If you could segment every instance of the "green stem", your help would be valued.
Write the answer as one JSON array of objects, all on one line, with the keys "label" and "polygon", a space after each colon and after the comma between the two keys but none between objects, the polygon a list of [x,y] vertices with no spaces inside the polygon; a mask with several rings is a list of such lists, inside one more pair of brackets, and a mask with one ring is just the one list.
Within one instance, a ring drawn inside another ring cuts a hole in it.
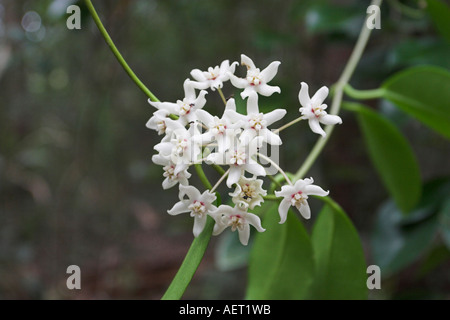
[{"label": "green stem", "polygon": [[[194,239],[180,267],[171,283],[162,298],[162,300],[179,300],[181,298],[192,279],[199,265],[202,260],[212,235],[213,228],[215,223],[213,219],[208,216],[206,224],[204,229],[199,236]],[[200,180],[207,189],[211,191],[212,187],[211,184],[207,178],[200,164],[195,164],[195,168]],[[220,205],[220,195],[217,194],[216,206]]]},{"label": "green stem", "polygon": [[222,88],[217,88],[217,89],[222,100],[226,107],[227,104],[227,101],[221,89]]},{"label": "green stem", "polygon": [[199,178],[202,183],[205,187],[206,189],[210,190],[212,189],[212,185],[211,184],[207,178],[202,168],[201,164],[195,164],[195,168]]},{"label": "green stem", "polygon": [[[361,58],[368,40],[370,36],[372,29],[367,28],[365,20],[364,22],[356,44],[348,61],[340,77],[334,86],[334,93],[332,103],[331,102],[330,114],[335,115],[339,114],[344,88],[348,83],[358,63]],[[293,180],[297,180],[303,177],[310,169],[328,141],[335,126],[326,126],[324,130],[327,133],[325,138],[320,137],[302,165],[294,175]],[[371,4],[379,6],[381,5],[382,0],[373,0]],[[369,17],[369,15],[365,18]]]},{"label": "green stem", "polygon": [[183,261],[183,262],[167,290],[161,300],[179,300],[181,298],[192,279],[203,257],[211,237],[214,225],[214,221],[209,215],[204,229],[199,236],[194,239]]},{"label": "green stem", "polygon": [[93,18],[93,19],[106,42],[117,59],[127,73],[130,77],[136,84],[150,99],[150,100],[155,102],[160,101],[156,97],[139,79],[126,62],[112,40],[102,23],[91,1],[89,0],[85,0],[86,5]]},{"label": "green stem", "polygon": [[373,99],[380,98],[384,96],[385,90],[384,88],[380,88],[368,90],[360,90],[353,88],[350,84],[346,84],[344,87],[344,92],[349,96],[352,98],[362,100]]},{"label": "green stem", "polygon": [[279,198],[274,195],[267,195],[262,197],[264,198],[262,199],[267,200],[274,201],[278,201],[281,199]]},{"label": "green stem", "polygon": [[302,120],[302,116],[301,116],[297,118],[284,125],[279,128],[274,130],[273,132],[275,133],[279,133],[281,131],[285,129]]}]

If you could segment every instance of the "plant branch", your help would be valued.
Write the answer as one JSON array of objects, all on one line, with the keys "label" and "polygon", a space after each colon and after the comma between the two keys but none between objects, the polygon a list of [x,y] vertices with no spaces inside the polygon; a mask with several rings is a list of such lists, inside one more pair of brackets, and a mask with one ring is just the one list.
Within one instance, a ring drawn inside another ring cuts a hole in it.
[{"label": "plant branch", "polygon": [[[334,86],[334,93],[329,114],[335,115],[339,115],[344,88],[348,83],[357,65],[361,58],[369,38],[372,30],[366,26],[366,21],[369,15],[367,15],[360,32],[358,39],[350,57],[340,77]],[[326,137],[320,137],[306,159],[305,160],[294,176],[294,180],[297,180],[303,177],[310,169],[328,141],[333,131],[334,126],[325,126]],[[373,0],[370,4],[380,6],[383,0]]]},{"label": "plant branch", "polygon": [[89,0],[85,0],[86,5],[90,13],[100,32],[103,37],[118,61],[130,77],[141,90],[149,97],[151,101],[158,102],[159,100],[140,80],[129,66],[115,45],[101,21],[91,1]]}]

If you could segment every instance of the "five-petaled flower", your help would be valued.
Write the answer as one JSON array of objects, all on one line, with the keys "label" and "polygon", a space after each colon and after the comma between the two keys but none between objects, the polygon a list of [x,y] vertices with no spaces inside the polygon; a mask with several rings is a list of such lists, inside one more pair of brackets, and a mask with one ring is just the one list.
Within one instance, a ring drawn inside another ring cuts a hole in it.
[{"label": "five-petaled flower", "polygon": [[240,96],[244,99],[249,96],[250,92],[254,91],[264,96],[269,96],[276,92],[280,94],[281,90],[278,86],[271,86],[266,83],[270,82],[274,78],[278,70],[278,66],[282,63],[278,61],[274,61],[267,66],[264,70],[260,71],[260,69],[256,67],[254,63],[250,58],[243,54],[241,56],[241,65],[246,66],[247,70],[246,77],[244,78],[239,78],[233,74],[229,73],[230,80],[233,85],[238,88],[244,89]]},{"label": "five-petaled flower", "polygon": [[296,208],[305,219],[309,219],[311,215],[309,204],[307,203],[308,195],[324,196],[328,196],[329,192],[324,190],[320,187],[312,184],[314,179],[310,178],[297,180],[294,185],[288,185],[282,186],[280,191],[275,191],[275,195],[278,197],[282,197],[284,198],[280,203],[278,211],[280,216],[280,223],[284,223],[286,220],[288,211],[291,206],[297,207]]},{"label": "five-petaled flower", "polygon": [[[179,197],[180,201],[175,204],[168,212],[171,215],[176,215],[189,212],[190,216],[194,218],[193,234],[196,237],[202,232],[206,223],[208,214],[209,214],[217,208],[211,203],[216,200],[216,195],[208,190],[204,191],[201,195],[199,190],[192,186],[185,186],[180,184],[179,189]],[[188,199],[184,199],[187,195]]]},{"label": "five-petaled flower", "polygon": [[308,85],[302,81],[301,86],[298,98],[302,106],[299,110],[301,113],[303,119],[307,119],[310,127],[313,132],[319,134],[323,137],[327,136],[326,135],[325,131],[321,128],[320,123],[327,125],[331,125],[338,124],[342,123],[342,119],[336,115],[329,115],[325,110],[327,107],[327,105],[322,103],[328,95],[329,89],[325,86],[321,87],[314,95],[311,99],[308,92]]},{"label": "five-petaled flower", "polygon": [[149,99],[148,101],[151,105],[160,110],[166,110],[169,114],[173,114],[179,117],[178,121],[182,124],[185,125],[196,120],[195,111],[203,108],[206,103],[205,95],[207,94],[207,91],[201,90],[197,97],[195,90],[194,83],[190,79],[186,79],[183,85],[184,89],[185,96],[182,101],[178,99],[176,103],[168,102],[154,102]]},{"label": "five-petaled flower", "polygon": [[232,207],[228,205],[220,205],[217,209],[211,212],[211,216],[215,219],[215,225],[213,231],[213,235],[217,235],[221,233],[228,227],[230,227],[232,231],[238,231],[239,235],[239,240],[243,245],[247,245],[249,240],[250,232],[250,225],[256,228],[256,230],[260,232],[264,232],[266,230],[262,227],[260,218],[256,215],[248,212],[240,206]]},{"label": "five-petaled flower", "polygon": [[278,121],[284,117],[286,113],[286,109],[276,109],[266,113],[259,112],[258,103],[258,95],[254,92],[250,92],[247,102],[247,115],[238,114],[235,110],[226,110],[224,114],[235,122],[241,123],[243,129],[244,129],[240,136],[240,140],[244,142],[249,141],[256,137],[262,137],[262,141],[272,145],[281,145],[282,141],[278,135],[267,128],[275,122]]},{"label": "five-petaled flower", "polygon": [[263,180],[259,179],[256,179],[256,177],[249,178],[242,176],[236,184],[236,188],[234,192],[229,194],[232,198],[233,203],[237,205],[244,204],[250,209],[254,209],[255,206],[259,206],[264,200],[262,196],[267,196],[267,191],[262,188]]},{"label": "five-petaled flower", "polygon": [[233,74],[235,72],[235,68],[238,62],[234,62],[230,65],[228,60],[224,60],[220,66],[209,67],[207,71],[202,71],[197,69],[192,70],[190,74],[196,81],[192,82],[194,87],[198,89],[205,89],[209,88],[213,91],[219,88],[220,90],[223,86],[223,82],[228,81],[229,79],[229,73]]}]

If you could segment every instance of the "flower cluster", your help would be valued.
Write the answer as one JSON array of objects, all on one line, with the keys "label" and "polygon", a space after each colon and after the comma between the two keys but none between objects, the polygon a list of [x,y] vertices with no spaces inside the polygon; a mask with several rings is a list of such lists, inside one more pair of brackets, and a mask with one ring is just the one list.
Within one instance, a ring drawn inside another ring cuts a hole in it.
[{"label": "flower cluster", "polygon": [[[241,55],[241,66],[246,67],[246,76],[241,78],[234,74],[239,62],[223,61],[220,66],[210,67],[206,72],[195,68],[191,73],[192,79],[186,79],[184,83],[184,98],[175,102],[148,102],[157,109],[146,125],[162,136],[161,142],[153,147],[158,153],[151,158],[154,163],[164,168],[162,187],[166,189],[179,185],[179,201],[167,212],[172,215],[187,213],[194,218],[193,235],[197,236],[202,232],[209,216],[215,220],[213,235],[219,234],[228,227],[233,231],[237,230],[242,244],[247,245],[250,234],[250,224],[259,232],[265,231],[258,216],[250,211],[264,202],[267,192],[263,187],[263,177],[270,173],[265,164],[273,165],[279,171],[283,170],[263,150],[272,147],[279,146],[283,143],[277,131],[270,127],[286,115],[286,109],[276,109],[266,113],[260,111],[258,102],[259,96],[268,96],[281,92],[280,87],[268,84],[277,73],[280,62],[274,61],[261,71],[248,56]],[[307,200],[309,195],[327,196],[328,192],[313,184],[313,179],[300,179],[293,184],[282,171],[289,185],[282,186],[280,191],[275,191],[275,196],[282,198],[279,208],[280,224],[285,222],[288,210],[293,205],[305,219],[310,219],[310,210]],[[301,119],[307,119],[311,130],[315,133],[326,136],[319,123],[327,125],[341,123],[341,119],[334,115],[329,115],[325,112],[326,106],[323,102],[328,94],[328,89],[324,86],[310,99],[308,92],[308,86],[302,82],[299,94]],[[212,188],[201,193],[197,188],[188,183],[191,175],[188,171],[192,165],[206,163],[212,165],[223,175]],[[224,102],[225,107],[221,116],[214,115],[205,109],[207,89],[219,92]],[[240,94],[246,102],[246,114],[237,112],[235,98],[225,99],[221,89],[228,80],[236,89],[243,89]],[[216,198],[215,192],[220,183],[225,179],[233,205],[213,205]]]}]

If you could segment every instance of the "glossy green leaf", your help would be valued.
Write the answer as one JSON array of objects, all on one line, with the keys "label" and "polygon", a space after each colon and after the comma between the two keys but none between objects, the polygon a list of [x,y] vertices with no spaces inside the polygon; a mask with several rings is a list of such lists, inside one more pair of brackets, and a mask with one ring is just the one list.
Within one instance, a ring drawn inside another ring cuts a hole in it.
[{"label": "glossy green leaf", "polygon": [[427,11],[432,19],[435,26],[438,32],[450,43],[450,9],[449,5],[439,0],[427,0]]},{"label": "glossy green leaf", "polygon": [[431,66],[418,66],[407,69],[396,74],[389,78],[382,86],[384,89],[383,97],[389,100],[404,111],[417,119],[433,130],[450,139],[450,72],[442,68]]},{"label": "glossy green leaf", "polygon": [[447,199],[442,205],[439,219],[440,223],[440,230],[442,237],[442,238],[448,249],[450,249],[450,199]]},{"label": "glossy green leaf", "polygon": [[418,164],[411,148],[399,130],[388,120],[376,112],[368,108],[358,104],[351,104],[350,109],[358,113],[358,121],[362,130],[363,134],[370,157],[384,185],[395,200],[397,204],[405,213],[412,209],[419,202],[421,195],[421,178]]},{"label": "glossy green leaf", "polygon": [[372,235],[372,246],[374,263],[380,266],[383,271],[381,276],[388,276],[399,271],[415,261],[429,248],[439,229],[439,212],[442,214],[443,203],[450,193],[450,181],[446,179],[439,179],[425,183],[423,196],[420,202],[408,216],[404,216],[392,200],[388,201],[382,205],[377,214],[374,231]]},{"label": "glossy green leaf", "polygon": [[366,268],[367,268],[362,245],[357,232],[351,221],[339,206],[326,204],[320,213],[313,228],[311,239],[314,251],[314,256],[316,268],[316,274],[310,298],[315,299],[367,299],[368,291],[366,284],[367,279]]},{"label": "glossy green leaf", "polygon": [[309,236],[300,220],[290,211],[288,214],[287,221],[283,224],[279,224],[278,203],[268,203],[264,206],[271,206],[264,214],[262,224],[266,231],[256,235],[250,257],[248,275],[248,283],[246,295],[246,299],[270,299],[274,300],[285,299],[302,299],[306,297],[309,291],[313,278],[314,269],[312,248]]},{"label": "glossy green leaf", "polygon": [[243,267],[248,264],[248,259],[250,251],[252,247],[252,243],[253,237],[251,237],[248,245],[244,246],[240,243],[239,238],[234,233],[230,232],[226,232],[218,239],[218,243],[216,248],[215,255],[216,264],[219,270],[224,271],[229,271],[238,269]]},{"label": "glossy green leaf", "polygon": [[304,19],[307,30],[311,32],[316,32],[335,33],[339,32],[352,35],[356,35],[363,21],[365,16],[361,14],[360,8],[353,6],[337,5],[328,2],[322,3],[315,1],[306,12]]},{"label": "glossy green leaf", "polygon": [[381,268],[383,277],[389,276],[399,271],[418,259],[430,245],[437,230],[437,220],[435,214],[419,223],[403,225],[402,220],[403,216],[393,202],[389,200],[380,210],[377,215],[377,219],[372,240],[373,255],[374,263]]}]

